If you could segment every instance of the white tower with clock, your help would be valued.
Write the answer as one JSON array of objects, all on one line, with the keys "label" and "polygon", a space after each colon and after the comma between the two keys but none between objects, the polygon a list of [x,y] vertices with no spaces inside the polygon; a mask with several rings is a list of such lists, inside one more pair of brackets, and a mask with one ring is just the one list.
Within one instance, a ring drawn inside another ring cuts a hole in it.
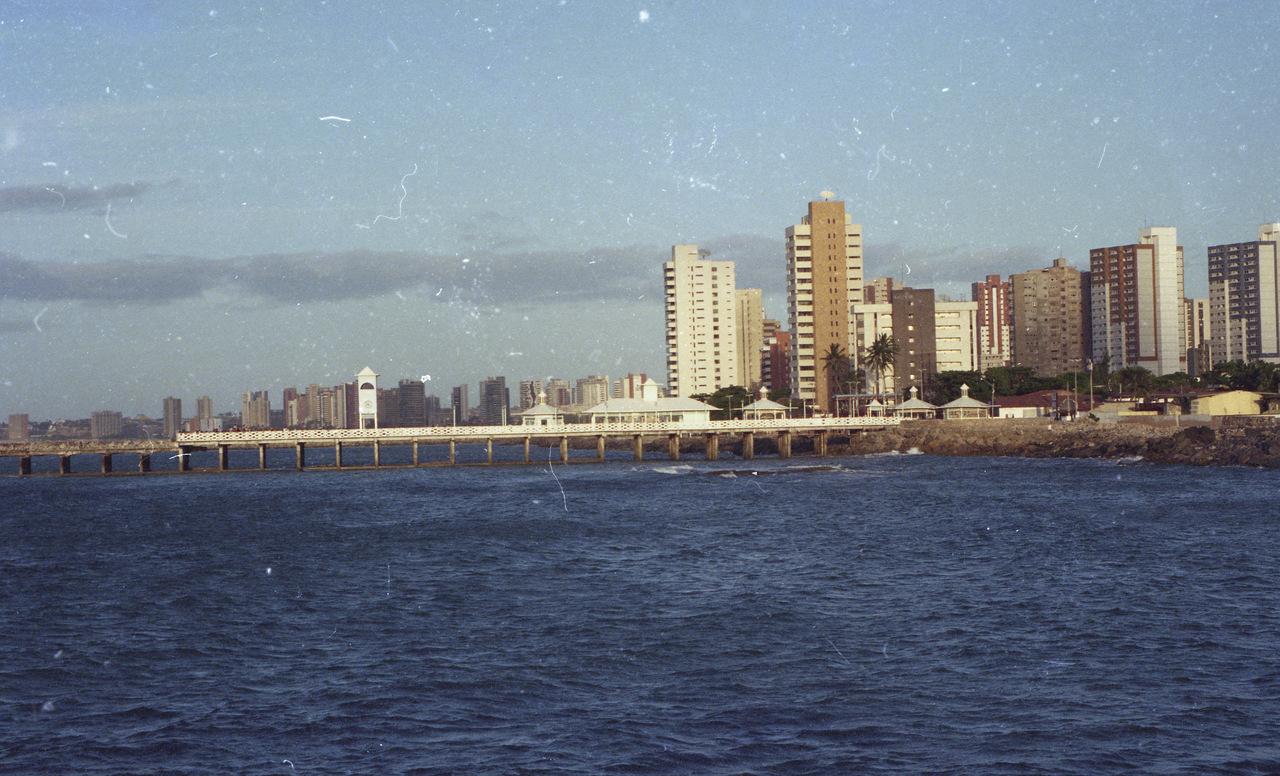
[{"label": "white tower with clock", "polygon": [[377,379],[379,375],[367,366],[356,375],[358,391],[359,425],[360,430],[366,428],[366,421],[370,422],[372,428],[377,428]]}]

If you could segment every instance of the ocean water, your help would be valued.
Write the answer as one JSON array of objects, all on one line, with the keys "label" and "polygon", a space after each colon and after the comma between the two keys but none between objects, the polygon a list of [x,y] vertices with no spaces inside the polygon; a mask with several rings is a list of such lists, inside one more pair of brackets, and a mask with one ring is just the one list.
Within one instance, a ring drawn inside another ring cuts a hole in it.
[{"label": "ocean water", "polygon": [[1280,773],[1280,476],[1273,472],[1091,461],[889,457],[514,467],[105,478],[0,480],[0,773],[900,773]]}]

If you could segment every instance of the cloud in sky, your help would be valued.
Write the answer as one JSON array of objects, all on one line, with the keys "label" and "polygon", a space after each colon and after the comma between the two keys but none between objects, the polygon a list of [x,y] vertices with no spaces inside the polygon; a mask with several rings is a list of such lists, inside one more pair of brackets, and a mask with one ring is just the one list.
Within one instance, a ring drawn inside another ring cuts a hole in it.
[{"label": "cloud in sky", "polygon": [[559,301],[661,298],[660,251],[640,248],[604,248],[570,252],[537,251],[506,253],[486,252],[452,255],[405,252],[353,251],[255,255],[225,258],[162,256],[94,262],[32,261],[16,255],[0,253],[0,275],[8,281],[0,286],[0,298],[40,301],[163,303],[189,299],[214,291],[252,295],[268,301],[288,304],[364,299],[412,289],[438,289],[442,302],[461,297],[498,304]]},{"label": "cloud in sky", "polygon": [[113,200],[128,199],[140,196],[157,185],[146,181],[99,186],[33,185],[14,186],[0,188],[0,213],[19,211],[38,211],[85,210],[103,205]]}]

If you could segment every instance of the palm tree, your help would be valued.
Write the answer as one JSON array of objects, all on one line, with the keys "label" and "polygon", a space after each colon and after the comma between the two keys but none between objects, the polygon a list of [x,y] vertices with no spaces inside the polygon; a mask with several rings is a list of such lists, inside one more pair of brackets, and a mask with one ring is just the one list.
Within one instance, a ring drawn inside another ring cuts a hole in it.
[{"label": "palm tree", "polygon": [[832,343],[822,358],[824,371],[827,375],[831,395],[839,394],[843,388],[847,386],[852,368],[851,361],[846,351],[837,343]]},{"label": "palm tree", "polygon": [[867,369],[874,370],[876,377],[877,393],[881,401],[883,401],[883,377],[886,371],[892,371],[897,352],[897,345],[893,336],[886,333],[878,335],[872,343],[865,349],[863,361]]}]

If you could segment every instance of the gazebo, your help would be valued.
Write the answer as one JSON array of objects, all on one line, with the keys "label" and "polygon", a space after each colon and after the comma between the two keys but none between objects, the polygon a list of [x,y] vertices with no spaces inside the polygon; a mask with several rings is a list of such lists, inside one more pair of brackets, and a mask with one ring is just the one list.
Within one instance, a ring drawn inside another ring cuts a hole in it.
[{"label": "gazebo", "polygon": [[938,407],[917,397],[918,389],[913,385],[910,389],[910,398],[895,407],[894,411],[897,416],[908,419],[936,419]]},{"label": "gazebo", "polygon": [[781,419],[786,418],[789,410],[786,406],[768,399],[768,388],[761,386],[760,391],[760,397],[757,401],[742,408],[743,418],[752,420]]},{"label": "gazebo", "polygon": [[544,391],[538,391],[538,403],[532,407],[520,413],[522,426],[538,426],[542,427],[553,426],[559,427],[565,425],[564,416],[560,409],[551,406],[546,403],[546,395]]},{"label": "gazebo", "polygon": [[867,415],[875,417],[880,417],[886,415],[885,405],[877,398],[871,400],[867,406]]},{"label": "gazebo", "polygon": [[990,406],[970,397],[969,393],[970,387],[963,383],[960,387],[961,396],[941,407],[943,419],[971,419],[988,417],[990,413]]}]

